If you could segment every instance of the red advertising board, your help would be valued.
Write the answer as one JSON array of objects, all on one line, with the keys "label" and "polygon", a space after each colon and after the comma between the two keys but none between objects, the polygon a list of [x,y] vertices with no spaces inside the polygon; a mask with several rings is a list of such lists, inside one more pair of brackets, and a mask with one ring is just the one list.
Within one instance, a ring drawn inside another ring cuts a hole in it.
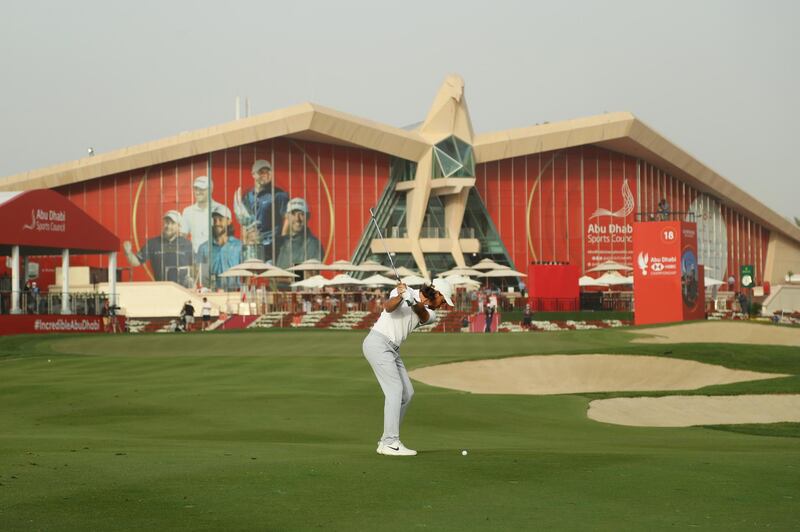
[{"label": "red advertising board", "polygon": [[539,311],[574,311],[579,309],[579,274],[577,266],[566,264],[555,265],[539,264],[529,265],[528,274],[528,299],[533,309]]},{"label": "red advertising board", "polygon": [[[101,316],[67,315],[35,315],[26,314],[22,315],[0,315],[0,335],[47,333],[105,333]],[[118,327],[124,328],[124,317],[117,317]]]},{"label": "red advertising board", "polygon": [[635,222],[633,243],[634,263],[634,299],[635,311],[634,320],[636,325],[674,322],[702,318],[704,314],[704,294],[702,278],[702,268],[698,266],[697,249],[696,224],[690,222],[672,221]]}]

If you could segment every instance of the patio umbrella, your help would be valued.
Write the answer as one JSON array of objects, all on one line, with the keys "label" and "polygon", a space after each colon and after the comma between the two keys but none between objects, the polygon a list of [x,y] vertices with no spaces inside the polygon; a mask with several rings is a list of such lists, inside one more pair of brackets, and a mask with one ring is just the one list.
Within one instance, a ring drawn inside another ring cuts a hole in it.
[{"label": "patio umbrella", "polygon": [[402,278],[403,283],[409,286],[418,286],[430,283],[430,281],[418,275],[410,275]]},{"label": "patio umbrella", "polygon": [[632,271],[633,268],[610,260],[602,263],[592,268],[585,271],[589,272],[610,271]]},{"label": "patio umbrella", "polygon": [[361,271],[358,266],[355,265],[349,261],[345,260],[338,260],[329,265],[327,269],[334,271]]},{"label": "patio umbrella", "polygon": [[275,267],[274,269],[267,270],[257,275],[257,277],[262,278],[294,278],[299,277],[298,275],[286,270]]},{"label": "patio umbrella", "polygon": [[355,271],[368,272],[375,272],[379,273],[390,272],[393,270],[392,269],[377,262],[372,260],[366,260],[356,267],[359,269]]},{"label": "patio umbrella", "polygon": [[609,286],[605,283],[601,282],[596,279],[589,276],[583,276],[579,278],[579,286],[583,287],[602,286],[602,287]]},{"label": "patio umbrella", "polygon": [[459,275],[468,277],[471,276],[479,276],[482,272],[478,270],[472,268],[466,267],[456,267],[452,269],[441,273],[440,275],[442,276]]},{"label": "patio umbrella", "polygon": [[497,263],[489,258],[484,258],[476,264],[472,265],[471,268],[477,270],[484,270],[505,269],[509,266],[502,265]]},{"label": "patio umbrella", "polygon": [[235,271],[247,271],[253,273],[259,273],[268,270],[277,268],[261,260],[257,259],[249,259],[241,263],[230,268],[228,271],[234,270]]},{"label": "patio umbrella", "polygon": [[328,280],[325,284],[325,286],[345,286],[350,285],[359,286],[365,284],[360,280],[354,278],[346,274],[338,274],[332,279]]},{"label": "patio umbrella", "polygon": [[500,268],[489,270],[484,273],[479,274],[479,277],[489,278],[516,277],[527,277],[527,275],[507,267]]},{"label": "patio umbrella", "polygon": [[445,278],[451,285],[456,286],[461,286],[465,285],[470,286],[481,286],[481,283],[466,276],[462,275],[450,275],[445,277]]},{"label": "patio umbrella", "polygon": [[618,285],[632,285],[633,283],[632,278],[620,276],[616,271],[610,271],[605,273],[596,280],[609,286]]},{"label": "patio umbrella", "polygon": [[327,266],[319,260],[311,258],[297,265],[287,268],[288,271],[320,271],[325,270]]},{"label": "patio umbrella", "polygon": [[246,270],[236,270],[232,268],[218,275],[221,277],[239,277],[243,278],[248,277],[253,277],[257,274]]},{"label": "patio umbrella", "polygon": [[395,286],[397,283],[397,281],[384,276],[379,274],[376,274],[361,280],[363,284],[371,286]]},{"label": "patio umbrella", "polygon": [[324,287],[327,279],[320,275],[316,275],[306,279],[302,280],[291,283],[290,287],[296,288],[300,288],[317,289]]}]

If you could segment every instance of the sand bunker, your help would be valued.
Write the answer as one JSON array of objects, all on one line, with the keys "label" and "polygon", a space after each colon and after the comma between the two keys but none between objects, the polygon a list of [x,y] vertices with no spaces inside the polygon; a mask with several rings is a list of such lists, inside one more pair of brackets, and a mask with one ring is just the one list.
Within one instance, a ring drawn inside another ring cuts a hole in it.
[{"label": "sand bunker", "polygon": [[740,395],[736,396],[672,396],[656,398],[619,398],[591,401],[587,416],[595,421],[631,426],[670,427],[685,427],[699,425],[792,422],[800,422],[800,395]]},{"label": "sand bunker", "polygon": [[636,334],[641,334],[655,337],[635,339],[634,343],[734,343],[772,345],[800,346],[800,328],[787,327],[756,323],[712,321],[712,322],[689,323],[666,327],[639,329],[631,329],[627,331]]},{"label": "sand bunker", "polygon": [[521,394],[544,395],[589,392],[679,390],[697,389],[705,386],[783,377],[788,375],[763,373],[729,369],[719,366],[684,360],[646,356],[614,355],[551,355],[547,356],[532,356],[462,362],[421,368],[409,372],[412,378],[429,385],[483,394]]}]

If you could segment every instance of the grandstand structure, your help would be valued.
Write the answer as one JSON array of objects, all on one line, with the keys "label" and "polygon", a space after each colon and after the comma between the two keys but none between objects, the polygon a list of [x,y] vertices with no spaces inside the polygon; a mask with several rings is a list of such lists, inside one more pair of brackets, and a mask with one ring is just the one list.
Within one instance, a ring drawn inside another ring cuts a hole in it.
[{"label": "grandstand structure", "polygon": [[[120,240],[117,264],[122,307],[146,304],[127,284],[150,283],[167,281],[150,262],[130,259],[160,235],[167,216],[182,220],[181,234],[193,247],[189,292],[201,285],[213,294],[224,288],[233,292],[239,286],[221,283],[212,215],[217,204],[228,208],[228,238],[242,242],[242,249],[279,264],[286,248],[292,263],[315,257],[327,264],[339,260],[388,262],[368,210],[373,207],[387,247],[398,266],[411,266],[427,276],[488,257],[522,272],[532,263],[575,263],[582,274],[609,260],[633,267],[632,222],[663,212],[697,222],[699,258],[709,276],[739,286],[741,266],[751,266],[757,287],[782,285],[788,271],[800,271],[800,229],[648,126],[630,112],[617,112],[496,132],[474,132],[461,77],[447,76],[423,121],[410,129],[386,125],[312,103],[308,103],[40,169],[0,178],[0,191],[21,191],[44,188],[59,191]],[[305,206],[303,227],[295,235],[285,221],[287,199]],[[108,255],[75,256],[72,264],[108,269]],[[41,284],[54,284],[54,259],[41,257]],[[247,204],[248,195],[270,197],[268,203]],[[184,295],[169,296],[172,314]],[[258,171],[268,171],[268,183],[258,185]],[[261,236],[253,242],[249,231],[258,224]],[[225,298],[216,295],[215,307],[225,309]],[[337,321],[343,327],[357,316]]]}]

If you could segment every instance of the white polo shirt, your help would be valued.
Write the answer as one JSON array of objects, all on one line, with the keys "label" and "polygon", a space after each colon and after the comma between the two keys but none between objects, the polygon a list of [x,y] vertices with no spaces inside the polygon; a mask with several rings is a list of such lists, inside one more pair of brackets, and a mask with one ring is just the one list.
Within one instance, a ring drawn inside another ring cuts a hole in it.
[{"label": "white polo shirt", "polygon": [[[193,204],[183,209],[180,233],[189,236],[193,248],[193,252],[197,255],[200,245],[208,240],[210,220],[209,217],[209,207],[203,208]],[[212,199],[211,204],[211,209],[220,204]]]},{"label": "white polo shirt", "polygon": [[[436,318],[435,312],[426,306],[429,316],[427,323],[421,324],[419,318],[409,305],[402,301],[401,304],[392,312],[382,311],[378,319],[371,329],[385,336],[393,343],[399,347],[413,330],[421,325],[432,323]],[[419,295],[418,290],[407,288],[415,299],[419,301]],[[396,288],[390,292],[390,299],[398,295]]]}]

